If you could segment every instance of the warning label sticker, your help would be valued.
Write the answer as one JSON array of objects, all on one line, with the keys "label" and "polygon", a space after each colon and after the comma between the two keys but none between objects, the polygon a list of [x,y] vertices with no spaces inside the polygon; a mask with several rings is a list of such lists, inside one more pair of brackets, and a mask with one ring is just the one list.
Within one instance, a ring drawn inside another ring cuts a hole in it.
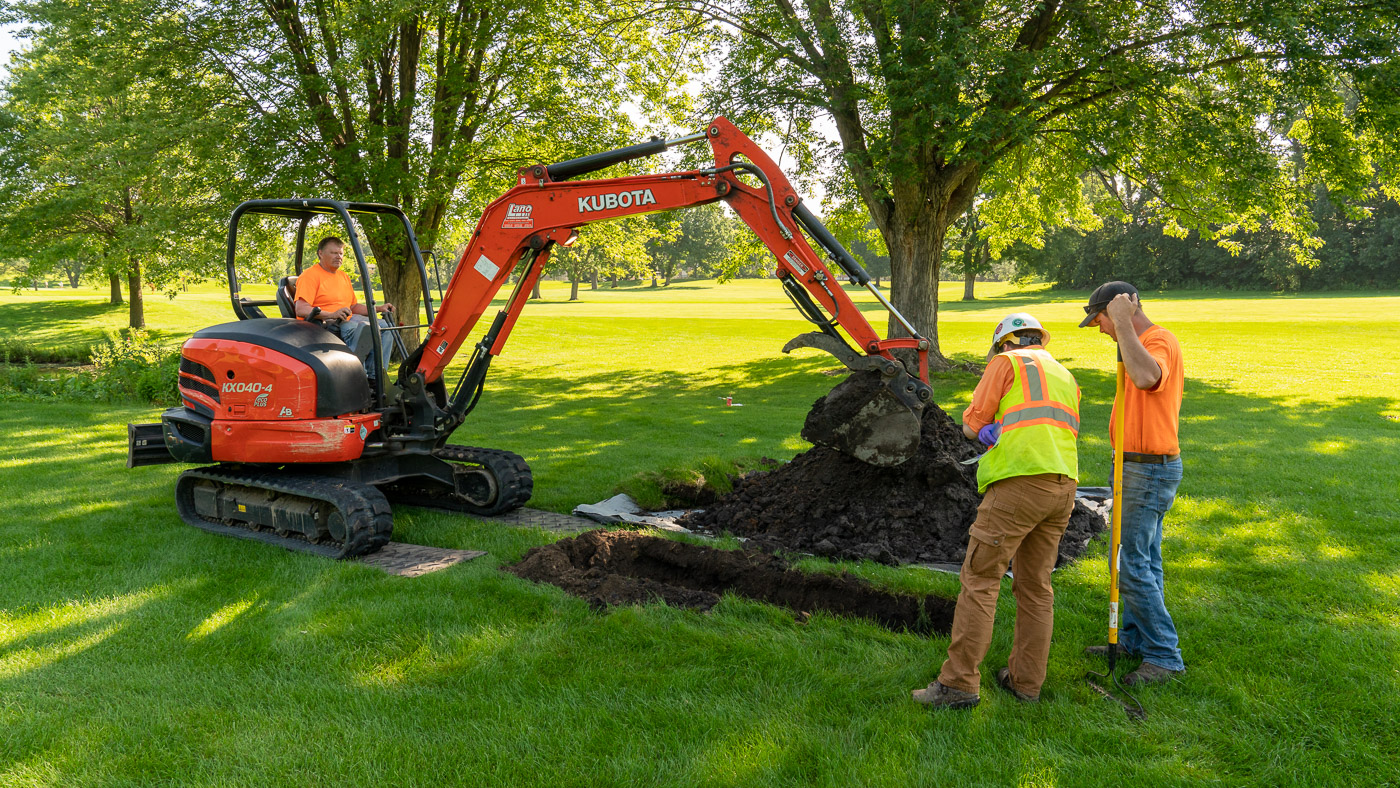
[{"label": "warning label sticker", "polygon": [[488,280],[493,280],[500,270],[500,267],[487,258],[483,253],[478,258],[474,265],[475,270]]},{"label": "warning label sticker", "polygon": [[784,256],[784,258],[798,275],[805,275],[810,271],[809,267],[803,263],[794,251],[789,250]]}]

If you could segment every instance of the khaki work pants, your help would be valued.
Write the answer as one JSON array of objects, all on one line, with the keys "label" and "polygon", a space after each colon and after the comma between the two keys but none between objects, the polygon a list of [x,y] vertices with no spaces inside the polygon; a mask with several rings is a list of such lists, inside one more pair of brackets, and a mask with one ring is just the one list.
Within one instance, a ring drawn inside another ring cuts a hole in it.
[{"label": "khaki work pants", "polygon": [[1045,678],[1053,624],[1053,593],[1050,576],[1057,559],[1058,546],[1074,506],[1076,480],[1061,474],[1041,474],[1006,478],[990,485],[979,507],[961,572],[961,588],[955,611],[948,656],[937,680],[945,686],[971,693],[979,692],[980,678],[979,667],[990,646],[1001,579],[1014,557],[1013,592],[1017,605],[1012,648],[1008,663],[1012,685],[1020,692],[1037,698]]}]

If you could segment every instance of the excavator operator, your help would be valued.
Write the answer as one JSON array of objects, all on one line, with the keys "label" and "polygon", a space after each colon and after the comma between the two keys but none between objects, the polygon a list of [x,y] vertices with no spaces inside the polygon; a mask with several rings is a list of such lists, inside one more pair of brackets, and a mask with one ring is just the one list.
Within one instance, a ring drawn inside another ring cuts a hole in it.
[{"label": "excavator operator", "polygon": [[[326,236],[317,245],[317,264],[302,272],[296,283],[296,314],[299,319],[321,322],[324,327],[345,342],[348,348],[361,359],[371,380],[377,375],[369,361],[371,345],[368,335],[369,327],[367,307],[357,300],[354,287],[349,277],[341,268],[344,256],[344,242],[336,236]],[[376,311],[381,314],[395,311],[391,303],[376,305]]]}]

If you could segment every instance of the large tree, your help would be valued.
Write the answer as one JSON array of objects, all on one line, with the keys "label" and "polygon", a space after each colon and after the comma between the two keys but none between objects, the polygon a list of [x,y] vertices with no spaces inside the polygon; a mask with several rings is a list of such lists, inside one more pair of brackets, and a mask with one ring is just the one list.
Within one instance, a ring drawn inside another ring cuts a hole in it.
[{"label": "large tree", "polygon": [[717,205],[712,204],[650,215],[648,219],[656,230],[656,235],[648,239],[647,246],[653,271],[661,277],[668,287],[674,277],[685,272],[693,276],[711,276],[723,271],[730,262],[732,237],[736,231],[735,222]]},{"label": "large tree", "polygon": [[[675,86],[685,79],[670,68],[682,39],[654,35],[643,20],[616,21],[603,0],[564,3],[559,0],[430,0],[387,4],[373,0],[257,0],[252,25],[247,3],[217,0],[209,6],[225,33],[218,56],[241,87],[255,120],[251,145],[260,149],[265,190],[307,189],[346,199],[395,203],[409,216],[422,249],[434,249],[450,214],[473,213],[514,182],[515,167],[556,157],[565,158],[630,142],[634,124],[624,106],[630,100],[663,117]],[[367,223],[365,231],[388,297],[406,317],[419,313],[418,273],[401,232],[391,222]]]},{"label": "large tree", "polygon": [[[820,148],[820,118],[833,126],[840,161],[887,244],[893,265],[893,302],[936,343],[937,284],[945,235],[981,191],[1016,193],[1023,211],[1048,216],[1080,214],[1078,177],[1094,165],[1139,181],[1151,175],[1174,222],[1211,236],[1257,225],[1266,215],[1296,236],[1307,234],[1308,181],[1322,179],[1345,191],[1366,188],[1371,164],[1380,163],[1387,185],[1397,182],[1400,77],[1396,75],[1397,7],[1391,2],[1185,0],[1173,3],[1047,1],[1032,4],[854,0],[656,0],[668,8],[683,7],[728,31],[728,47],[718,71],[715,104],[749,128],[815,130],[798,141]],[[1307,165],[1300,172],[1282,152],[1266,121],[1289,113],[1303,118],[1291,130]],[[1345,112],[1335,89],[1341,83],[1354,93],[1354,111]]]},{"label": "large tree", "polygon": [[4,84],[0,177],[0,249],[27,255],[32,265],[52,267],[80,256],[97,261],[112,278],[113,302],[121,303],[116,276],[128,281],[130,327],[144,328],[143,285],[173,286],[187,270],[205,274],[217,267],[218,215],[224,213],[215,184],[227,175],[213,147],[230,126],[223,85],[204,70],[185,18],[158,0],[81,4],[34,2],[11,4],[7,18],[24,23],[29,45],[14,59]]}]

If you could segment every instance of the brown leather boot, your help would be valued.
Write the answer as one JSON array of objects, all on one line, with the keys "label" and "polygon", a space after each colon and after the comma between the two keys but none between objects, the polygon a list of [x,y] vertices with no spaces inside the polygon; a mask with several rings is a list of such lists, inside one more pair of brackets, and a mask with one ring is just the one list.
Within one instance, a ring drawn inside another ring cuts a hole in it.
[{"label": "brown leather boot", "polygon": [[1011,694],[1018,700],[1025,703],[1037,703],[1039,700],[1039,696],[1032,696],[1016,689],[1012,683],[1009,671],[1009,667],[1000,669],[996,677],[998,685]]},{"label": "brown leather boot", "polygon": [[975,707],[980,701],[979,695],[962,691],[957,689],[945,686],[935,680],[925,688],[912,691],[911,696],[916,702],[938,708],[962,709]]},{"label": "brown leather boot", "polygon": [[1124,677],[1123,682],[1124,686],[1140,686],[1165,683],[1183,674],[1185,670],[1173,670],[1162,667],[1149,662],[1144,662],[1135,670]]}]

